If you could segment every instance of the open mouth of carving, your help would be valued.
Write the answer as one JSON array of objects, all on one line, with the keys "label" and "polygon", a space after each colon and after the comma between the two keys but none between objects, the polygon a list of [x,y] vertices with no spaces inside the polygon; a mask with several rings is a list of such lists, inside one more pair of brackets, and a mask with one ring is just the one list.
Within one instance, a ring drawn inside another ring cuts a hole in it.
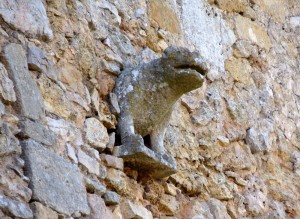
[{"label": "open mouth of carving", "polygon": [[180,70],[194,70],[198,72],[199,73],[204,76],[206,74],[206,70],[202,67],[198,65],[178,65],[180,66],[176,66],[173,68]]}]

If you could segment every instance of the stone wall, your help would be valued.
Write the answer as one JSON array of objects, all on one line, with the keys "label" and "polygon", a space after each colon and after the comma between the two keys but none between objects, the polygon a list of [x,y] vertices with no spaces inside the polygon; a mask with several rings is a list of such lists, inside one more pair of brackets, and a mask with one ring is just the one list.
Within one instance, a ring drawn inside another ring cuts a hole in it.
[{"label": "stone wall", "polygon": [[[300,18],[300,6],[297,0],[140,0],[123,1],[101,0],[0,0],[0,112],[1,116],[0,133],[0,218],[36,218],[40,219],[73,218],[146,218],[176,219],[215,218],[300,218]],[[116,79],[122,70],[151,60],[158,56],[170,45],[184,46],[192,50],[197,49],[211,65],[203,87],[184,96],[177,104],[166,134],[165,143],[168,153],[176,158],[178,173],[160,180],[151,179],[146,172],[139,172],[124,165],[123,160],[111,155],[114,146],[119,144],[116,135],[117,117],[111,112],[108,100]]]}]

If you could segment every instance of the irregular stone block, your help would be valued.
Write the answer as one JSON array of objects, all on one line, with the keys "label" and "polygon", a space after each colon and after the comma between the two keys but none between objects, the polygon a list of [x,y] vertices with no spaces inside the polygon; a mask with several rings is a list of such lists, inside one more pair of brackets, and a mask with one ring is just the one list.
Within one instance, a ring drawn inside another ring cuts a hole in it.
[{"label": "irregular stone block", "polygon": [[42,102],[42,98],[35,82],[31,77],[28,71],[26,54],[22,46],[18,44],[13,43],[7,45],[4,49],[3,57],[7,68],[10,75],[13,80],[15,85],[15,89],[18,101],[16,103],[17,108],[23,116],[27,117],[31,119],[36,120],[40,119],[44,114],[43,106]]},{"label": "irregular stone block", "polygon": [[99,175],[100,171],[99,168],[99,164],[97,160],[91,157],[81,150],[79,150],[78,153],[78,162],[84,166],[88,171],[88,172],[92,174]]},{"label": "irregular stone block", "polygon": [[246,11],[247,1],[245,0],[233,0],[229,1],[223,0],[216,0],[216,5],[223,10],[227,11],[228,12],[237,12],[237,13],[241,12],[245,12]]},{"label": "irregular stone block", "polygon": [[87,120],[86,118],[84,130],[86,134],[85,136],[89,144],[96,149],[100,151],[104,150],[109,141],[109,137],[107,131],[107,130],[101,122],[95,118],[88,118]]},{"label": "irregular stone block", "polygon": [[30,70],[41,72],[47,76],[49,78],[55,81],[57,80],[57,75],[58,71],[51,60],[48,60],[45,53],[42,49],[37,47],[33,45],[29,45],[27,51],[27,58],[29,71]]},{"label": "irregular stone block", "polygon": [[107,171],[107,175],[106,179],[109,185],[113,188],[120,194],[128,194],[128,186],[126,178],[126,175],[122,171],[110,168]]},{"label": "irregular stone block", "polygon": [[38,202],[32,202],[34,203],[30,203],[30,207],[33,212],[33,219],[58,219],[58,214],[56,212],[49,208],[45,206]]},{"label": "irregular stone block", "polygon": [[224,204],[219,200],[214,198],[210,198],[207,202],[208,205],[211,213],[212,213],[214,219],[215,218],[225,219],[229,219],[232,218],[228,215],[227,210]]},{"label": "irregular stone block", "polygon": [[[233,32],[223,17],[222,12],[214,8],[209,6],[205,1],[193,0],[181,0],[179,6],[181,11],[181,22],[185,36],[186,40],[198,50],[199,50],[202,56],[210,62],[212,66],[216,66],[219,70],[216,71],[221,72],[224,70],[224,62],[231,54],[231,46],[236,40],[235,36]],[[211,14],[207,13],[211,11]],[[223,42],[220,45],[219,42]]]},{"label": "irregular stone block", "polygon": [[98,195],[103,195],[106,191],[106,186],[101,183],[96,179],[92,179],[85,177],[85,184],[86,188],[89,193],[94,193]]},{"label": "irregular stone block", "polygon": [[29,46],[27,50],[27,55],[28,67],[31,71],[32,70],[40,72],[46,72],[47,61],[46,56],[46,55],[43,50],[35,46]]},{"label": "irregular stone block", "polygon": [[20,121],[19,126],[21,130],[21,133],[20,133],[22,137],[28,137],[34,139],[34,140],[49,146],[55,145],[56,143],[56,138],[54,134],[51,130],[47,129],[41,124],[38,122],[34,122],[30,120],[26,119]]},{"label": "irregular stone block", "polygon": [[138,146],[131,146],[133,147],[124,146],[114,147],[114,155],[117,156],[122,157],[126,165],[130,166],[141,171],[145,171],[149,173],[152,177],[157,178],[163,178],[176,173],[176,163],[175,159],[170,156],[166,154],[160,155],[156,153],[142,144]]},{"label": "irregular stone block", "polygon": [[122,158],[120,158],[106,154],[101,154],[100,156],[101,160],[103,160],[109,168],[110,167],[117,169],[122,170],[123,170],[124,166],[124,163]]},{"label": "irregular stone block", "polygon": [[176,13],[170,6],[166,1],[160,0],[150,0],[149,3],[149,7],[150,9],[149,14],[149,18],[150,18],[156,21],[160,27],[160,28],[164,29],[173,33],[179,34],[182,32],[180,27],[181,27],[178,17]]},{"label": "irregular stone block", "polygon": [[43,1],[39,0],[30,0],[32,1],[22,0],[15,1],[7,0],[2,0],[0,3],[0,15],[6,23],[21,31],[29,37],[39,37],[43,39],[49,40],[53,40],[53,33],[51,29],[45,8],[43,4]]},{"label": "irregular stone block", "polygon": [[116,205],[120,203],[120,197],[117,193],[110,191],[109,191],[105,193],[103,197],[106,205]]},{"label": "irregular stone block", "polygon": [[236,30],[237,34],[240,39],[249,40],[253,43],[266,50],[269,51],[271,47],[272,46],[271,41],[266,30],[265,29],[249,19],[239,15],[235,18],[235,20]]},{"label": "irregular stone block", "polygon": [[29,187],[31,188],[33,193],[32,200],[38,201],[56,210],[57,212],[69,215],[79,212],[86,214],[90,213],[87,201],[86,192],[79,169],[78,168],[44,147],[40,144],[32,140],[28,140],[21,142],[23,149],[23,154],[25,161],[25,173],[30,179]]},{"label": "irregular stone block", "polygon": [[152,213],[146,209],[146,208],[141,205],[135,204],[128,200],[124,200],[126,201],[121,202],[121,211],[124,218],[132,218],[149,219],[153,219]]},{"label": "irregular stone block", "polygon": [[32,218],[33,216],[32,212],[28,205],[18,201],[13,200],[7,197],[0,194],[0,209],[5,212],[6,212],[14,217],[23,218]]},{"label": "irregular stone block", "polygon": [[94,194],[88,194],[88,200],[91,211],[90,215],[82,218],[83,219],[97,219],[101,218],[106,219],[116,219],[116,218],[113,214],[110,209],[106,207],[104,202],[102,198]]},{"label": "irregular stone block", "polygon": [[11,130],[11,127],[5,122],[0,125],[0,157],[9,155],[13,153],[20,154],[21,152],[21,148],[19,142],[20,141],[16,138]]},{"label": "irregular stone block", "polygon": [[170,195],[164,194],[163,193],[159,199],[159,207],[161,211],[168,215],[172,215],[176,214],[177,211],[179,207],[179,205],[175,197]]},{"label": "irregular stone block", "polygon": [[21,152],[21,148],[19,144],[19,141],[15,138],[11,138],[8,136],[4,134],[0,134],[0,157],[2,156],[6,156],[15,153],[20,154]]},{"label": "irregular stone block", "polygon": [[15,94],[13,82],[9,79],[8,74],[3,64],[1,62],[0,65],[0,92],[2,96],[5,100],[13,102],[16,101],[16,96]]},{"label": "irregular stone block", "polygon": [[263,119],[259,121],[254,125],[254,126],[247,130],[246,137],[245,139],[247,144],[249,145],[252,153],[257,153],[262,151],[266,152],[270,151],[272,146],[275,141],[275,137],[271,134],[274,132],[274,123],[272,120],[268,119]]},{"label": "irregular stone block", "polygon": [[165,192],[170,195],[175,196],[176,196],[177,192],[176,187],[172,184],[166,182],[163,184]]},{"label": "irregular stone block", "polygon": [[232,59],[225,62],[225,68],[231,75],[234,79],[236,81],[243,83],[247,85],[251,85],[253,82],[253,81],[250,75],[252,71],[251,65],[249,63],[246,59],[238,59],[233,57]]}]

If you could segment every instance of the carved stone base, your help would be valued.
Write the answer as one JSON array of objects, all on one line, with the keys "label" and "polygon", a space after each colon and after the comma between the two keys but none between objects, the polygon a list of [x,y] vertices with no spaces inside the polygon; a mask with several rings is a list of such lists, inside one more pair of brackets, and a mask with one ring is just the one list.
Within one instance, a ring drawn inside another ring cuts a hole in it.
[{"label": "carved stone base", "polygon": [[121,145],[114,148],[114,155],[123,158],[125,163],[129,166],[135,169],[142,171],[147,171],[152,177],[157,178],[163,178],[173,174],[177,172],[176,169],[176,162],[174,158],[166,154],[160,155],[143,145],[135,146],[130,145],[130,146],[125,145]]}]

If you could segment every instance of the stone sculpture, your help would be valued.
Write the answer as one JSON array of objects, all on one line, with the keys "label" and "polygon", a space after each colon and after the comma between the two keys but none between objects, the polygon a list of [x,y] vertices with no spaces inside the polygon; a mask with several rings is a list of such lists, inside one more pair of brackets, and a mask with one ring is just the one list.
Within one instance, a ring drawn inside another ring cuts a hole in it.
[{"label": "stone sculpture", "polygon": [[141,169],[149,170],[154,177],[158,178],[167,176],[176,172],[176,165],[175,161],[172,157],[165,153],[164,144],[164,135],[173,109],[176,102],[183,94],[195,89],[201,87],[207,70],[207,65],[197,52],[190,52],[187,48],[173,47],[169,47],[164,52],[161,58],[152,61],[148,63],[137,66],[136,68],[124,70],[116,82],[116,86],[114,92],[117,97],[120,109],[118,124],[118,131],[121,137],[122,146],[115,147],[114,155],[123,157],[125,162],[134,167]]}]

